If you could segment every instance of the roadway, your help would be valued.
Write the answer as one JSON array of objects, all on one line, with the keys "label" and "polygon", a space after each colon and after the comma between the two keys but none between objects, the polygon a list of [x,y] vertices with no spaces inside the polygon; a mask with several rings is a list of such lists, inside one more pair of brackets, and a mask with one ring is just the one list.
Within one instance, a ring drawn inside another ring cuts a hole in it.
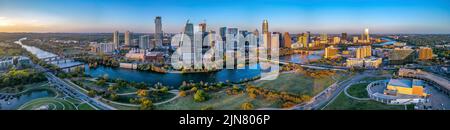
[{"label": "roadway", "polygon": [[35,67],[45,73],[46,77],[49,81],[55,85],[56,85],[57,89],[63,92],[63,94],[65,94],[72,97],[88,103],[102,110],[115,110],[117,109],[104,103],[95,98],[92,98],[81,92],[73,87],[80,87],[72,83],[70,84],[66,82],[58,77],[54,75],[46,69],[38,65],[35,65]]}]

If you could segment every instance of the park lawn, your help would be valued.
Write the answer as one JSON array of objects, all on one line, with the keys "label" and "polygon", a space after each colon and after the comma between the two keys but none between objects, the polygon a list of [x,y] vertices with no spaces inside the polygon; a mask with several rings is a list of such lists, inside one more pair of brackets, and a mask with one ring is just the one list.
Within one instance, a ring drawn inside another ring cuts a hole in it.
[{"label": "park lawn", "polygon": [[361,83],[359,84],[354,84],[347,89],[348,94],[349,94],[355,97],[362,98],[369,98],[367,91],[367,85],[370,83]]},{"label": "park lawn", "polygon": [[119,110],[139,110],[139,107],[137,107],[125,106],[112,103],[108,101],[102,100],[100,100],[100,101],[113,107]]},{"label": "park lawn", "polygon": [[67,97],[64,99],[75,104],[79,104],[82,102],[78,100],[70,97]]},{"label": "park lawn", "polygon": [[252,103],[254,107],[253,106],[254,109],[258,108],[269,107],[280,107],[282,102],[278,101],[270,101],[263,99],[251,99],[246,93],[242,93],[237,95],[227,95],[225,91],[218,91],[220,92],[215,92],[209,93],[210,97],[210,99],[206,101],[202,102],[194,102],[193,97],[194,93],[184,97],[181,97],[171,102],[165,104],[157,105],[159,106],[154,106],[155,109],[160,110],[200,110],[203,108],[210,107],[214,110],[240,110],[243,103],[248,102]]},{"label": "park lawn", "polygon": [[86,103],[83,103],[78,105],[78,110],[97,110],[91,106],[90,105]]},{"label": "park lawn", "polygon": [[56,110],[76,110],[76,106],[75,106],[71,103],[68,101],[62,99],[56,98],[39,98],[30,101],[21,106],[19,109],[24,110],[31,110],[40,106],[46,105],[48,104],[52,104],[48,106],[56,106]]},{"label": "park lawn", "polygon": [[128,87],[120,87],[117,91],[117,93],[120,93],[118,94],[123,93],[128,93],[135,92],[138,90],[136,88],[127,86]]},{"label": "park lawn", "polygon": [[360,101],[352,99],[351,98],[346,96],[344,93],[340,93],[336,99],[324,109],[327,110],[405,110],[405,106],[403,105],[389,105],[382,103],[370,100],[368,101]]},{"label": "park lawn", "polygon": [[261,87],[279,92],[286,92],[290,94],[297,95],[303,95],[305,94],[310,96],[314,96],[322,91],[328,87],[335,82],[331,77],[332,76],[321,78],[314,78],[295,73],[284,73],[279,75],[277,79],[273,80],[261,80],[253,82],[252,84],[258,87]]}]

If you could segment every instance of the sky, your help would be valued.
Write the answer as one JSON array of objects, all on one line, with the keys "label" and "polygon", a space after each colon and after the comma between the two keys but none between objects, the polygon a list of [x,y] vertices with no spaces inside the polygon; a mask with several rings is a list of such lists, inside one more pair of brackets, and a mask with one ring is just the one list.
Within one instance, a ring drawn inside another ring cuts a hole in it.
[{"label": "sky", "polygon": [[154,19],[157,15],[162,17],[163,31],[173,33],[182,32],[187,19],[196,25],[206,21],[208,30],[217,30],[221,27],[236,27],[242,30],[252,31],[256,29],[260,30],[263,19],[269,20],[269,31],[298,33],[308,31],[319,33],[339,33],[343,32],[354,33],[362,33],[364,28],[369,28],[372,33],[443,33],[450,34],[450,0],[0,0],[0,32],[112,32],[117,30],[122,32],[128,30],[135,32],[145,33],[154,32]]}]

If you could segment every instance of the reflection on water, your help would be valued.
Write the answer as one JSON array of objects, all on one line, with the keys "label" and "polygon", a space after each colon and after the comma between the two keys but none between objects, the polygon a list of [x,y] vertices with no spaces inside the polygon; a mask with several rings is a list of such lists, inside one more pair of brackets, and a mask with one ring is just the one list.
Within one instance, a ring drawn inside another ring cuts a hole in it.
[{"label": "reflection on water", "polygon": [[22,44],[22,41],[28,39],[26,38],[21,38],[23,39],[19,39],[21,40],[14,42],[20,45],[28,51],[34,55],[36,55],[37,58],[41,59],[51,57],[53,57],[58,56],[54,54],[40,49],[36,47],[32,46],[30,46]]},{"label": "reflection on water", "polygon": [[[153,84],[160,83],[177,88],[181,85],[183,81],[190,82],[188,81],[199,82],[201,81],[206,82],[226,82],[227,80],[231,82],[237,82],[246,79],[250,79],[261,75],[261,69],[248,69],[248,67],[245,69],[224,69],[217,72],[203,73],[189,73],[185,74],[179,73],[166,73],[166,74],[134,70],[119,68],[114,68],[102,66],[95,68],[90,68],[86,65],[85,69],[85,73],[89,75],[94,77],[98,77],[106,75],[111,79],[121,79],[129,81],[140,82],[144,82],[149,84]],[[323,51],[317,51],[309,55],[302,55],[298,54],[287,56],[280,57],[280,61],[288,61],[296,63],[306,63],[306,59],[307,60],[311,61],[320,59],[322,57]]]},{"label": "reflection on water", "polygon": [[90,68],[86,65],[85,69],[85,73],[94,77],[98,77],[102,76],[106,74],[109,78],[114,79],[121,79],[129,81],[139,82],[143,82],[151,84],[161,83],[165,85],[171,86],[176,88],[180,86],[183,81],[190,82],[188,81],[199,82],[201,81],[206,82],[226,82],[227,80],[231,82],[237,82],[246,79],[252,78],[260,75],[261,71],[260,69],[224,69],[217,72],[203,73],[185,73],[187,74],[179,73],[168,73],[164,74],[160,73],[149,72],[119,68],[115,68],[100,66],[96,68]]},{"label": "reflection on water", "polygon": [[38,90],[34,90],[28,91],[24,93],[16,95],[1,95],[0,93],[0,109],[5,110],[14,110],[16,109],[25,103],[34,99],[46,97],[54,97],[55,95],[55,93],[53,91],[45,89],[40,89]]},{"label": "reflection on water", "polygon": [[324,51],[315,51],[311,53],[313,54],[297,54],[282,56],[279,59],[280,61],[285,62],[290,62],[300,64],[308,64],[310,62],[318,60],[322,58]]}]

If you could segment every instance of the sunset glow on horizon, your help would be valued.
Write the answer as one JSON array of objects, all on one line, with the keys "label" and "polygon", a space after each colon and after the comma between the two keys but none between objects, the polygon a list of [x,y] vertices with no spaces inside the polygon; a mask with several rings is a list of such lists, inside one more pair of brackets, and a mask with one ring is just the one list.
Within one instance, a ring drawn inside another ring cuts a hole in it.
[{"label": "sunset glow on horizon", "polygon": [[373,33],[450,33],[450,1],[444,0],[412,0],[408,1],[398,0],[345,0],[341,1],[327,0],[308,1],[286,0],[265,0],[261,1],[253,0],[242,1],[220,0],[216,1],[208,0],[185,1],[167,0],[132,0],[125,2],[117,0],[0,0],[0,32],[111,32],[115,30],[123,31],[128,30],[135,32],[154,32],[154,26],[153,19],[157,16],[162,16],[163,28],[164,32],[173,33],[181,32],[186,21],[190,19],[195,25],[205,20],[209,30],[218,30],[221,26],[234,27],[251,31],[256,29],[260,30],[260,24],[266,18],[269,22],[271,31],[288,32],[297,33],[307,31],[318,33],[338,33],[343,32],[360,33],[363,28],[370,28]]}]

